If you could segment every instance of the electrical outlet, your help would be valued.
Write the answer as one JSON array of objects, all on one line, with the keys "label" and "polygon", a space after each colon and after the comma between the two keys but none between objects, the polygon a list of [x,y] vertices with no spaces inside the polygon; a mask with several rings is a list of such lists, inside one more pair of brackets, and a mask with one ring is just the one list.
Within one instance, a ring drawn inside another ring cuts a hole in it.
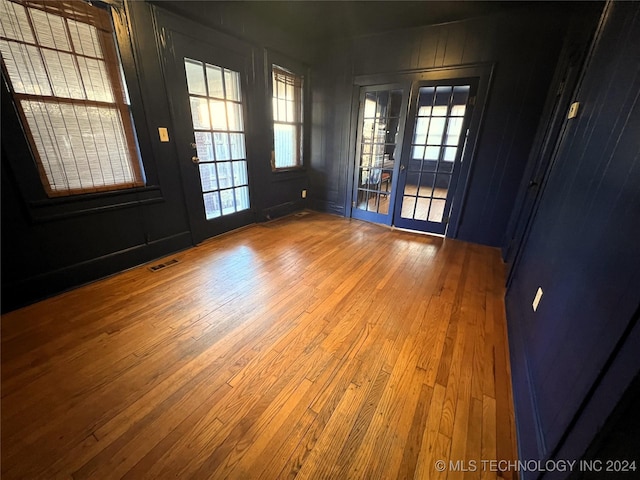
[{"label": "electrical outlet", "polygon": [[532,307],[534,312],[536,312],[540,302],[543,295],[543,291],[541,287],[538,287],[536,294],[532,303]]},{"label": "electrical outlet", "polygon": [[303,199],[307,197],[307,190],[305,189],[303,189],[301,193],[301,195]]}]

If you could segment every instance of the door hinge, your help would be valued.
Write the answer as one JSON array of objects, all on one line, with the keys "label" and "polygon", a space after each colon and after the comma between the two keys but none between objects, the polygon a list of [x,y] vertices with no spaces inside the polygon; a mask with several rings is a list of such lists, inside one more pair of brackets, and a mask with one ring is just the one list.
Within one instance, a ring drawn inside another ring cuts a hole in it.
[{"label": "door hinge", "polygon": [[443,219],[442,223],[447,224],[449,223],[450,218],[449,216],[445,216]]},{"label": "door hinge", "polygon": [[470,97],[468,103],[469,106],[473,106],[475,105],[476,97],[474,96],[472,97]]},{"label": "door hinge", "polygon": [[351,206],[353,208],[357,207],[356,206],[356,202],[354,201],[352,201]]},{"label": "door hinge", "polygon": [[563,93],[565,85],[565,82],[563,81],[561,81],[558,87],[558,89],[556,95],[559,96]]}]

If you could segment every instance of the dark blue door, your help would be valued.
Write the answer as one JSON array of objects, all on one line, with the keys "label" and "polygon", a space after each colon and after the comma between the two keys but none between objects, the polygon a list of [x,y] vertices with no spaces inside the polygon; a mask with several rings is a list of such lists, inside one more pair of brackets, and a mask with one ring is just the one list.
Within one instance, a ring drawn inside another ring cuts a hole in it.
[{"label": "dark blue door", "polygon": [[439,234],[444,234],[447,228],[466,142],[468,136],[473,100],[476,94],[477,82],[471,79],[416,83],[413,88],[406,129],[406,144],[403,149],[399,171],[393,223],[397,227]]}]

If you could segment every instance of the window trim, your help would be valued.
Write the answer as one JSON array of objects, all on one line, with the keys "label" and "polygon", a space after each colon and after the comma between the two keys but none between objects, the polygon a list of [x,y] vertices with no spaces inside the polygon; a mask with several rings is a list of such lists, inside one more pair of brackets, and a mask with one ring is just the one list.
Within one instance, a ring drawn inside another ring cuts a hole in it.
[{"label": "window trim", "polygon": [[[285,55],[269,50],[265,50],[265,76],[267,89],[266,93],[267,106],[266,110],[270,127],[270,164],[271,172],[279,176],[283,176],[288,173],[293,174],[306,171],[308,167],[310,141],[309,143],[310,105],[310,68],[305,64],[290,58]],[[297,166],[275,168],[275,148],[274,127],[275,123],[273,109],[273,67],[275,66],[286,72],[302,77],[303,81],[301,96],[302,107],[301,120],[300,124],[302,137],[302,144],[300,148],[300,160]]]},{"label": "window trim", "polygon": [[144,71],[140,65],[139,48],[136,37],[131,36],[132,20],[129,4],[110,0],[92,2],[110,11],[110,17],[114,30],[114,37],[129,95],[129,118],[135,121],[134,139],[140,163],[146,180],[146,185],[142,186],[51,197],[46,194],[45,187],[40,179],[34,154],[16,107],[4,69],[2,73],[2,158],[15,182],[16,187],[31,221],[36,223],[74,216],[91,214],[102,211],[130,207],[136,205],[163,202],[164,198],[158,180],[158,173],[154,158],[154,144],[149,132],[141,85],[144,81]]}]

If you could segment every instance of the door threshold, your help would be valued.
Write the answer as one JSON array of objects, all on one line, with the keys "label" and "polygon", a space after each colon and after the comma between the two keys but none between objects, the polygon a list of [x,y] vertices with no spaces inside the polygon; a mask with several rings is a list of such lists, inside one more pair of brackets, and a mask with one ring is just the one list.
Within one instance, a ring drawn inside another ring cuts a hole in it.
[{"label": "door threshold", "polygon": [[435,233],[409,229],[396,227],[392,225],[392,226],[389,227],[390,229],[409,233],[413,233],[423,235],[432,236],[440,238],[445,238],[447,237],[443,234],[439,234]]}]

